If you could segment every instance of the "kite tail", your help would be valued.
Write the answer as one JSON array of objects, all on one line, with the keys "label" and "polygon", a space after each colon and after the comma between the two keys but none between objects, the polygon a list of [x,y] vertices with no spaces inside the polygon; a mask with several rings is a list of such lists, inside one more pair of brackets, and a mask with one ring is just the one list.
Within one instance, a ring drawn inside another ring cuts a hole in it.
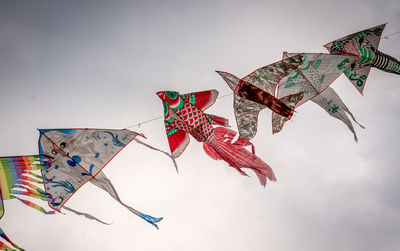
[{"label": "kite tail", "polygon": [[158,218],[153,217],[149,215],[144,214],[136,210],[130,206],[124,203],[120,198],[115,188],[111,182],[105,175],[102,171],[97,176],[92,179],[91,182],[98,187],[109,193],[113,198],[130,211],[143,219],[158,229],[159,229],[156,223],[162,220],[163,219],[162,217]]},{"label": "kite tail", "polygon": [[55,214],[55,211],[47,211],[42,207],[30,201],[19,198],[12,195],[11,195],[12,197],[17,199],[26,205],[35,209],[43,213],[48,215],[51,214]]},{"label": "kite tail", "polygon": [[[8,242],[15,248],[21,251],[23,251],[25,250],[21,248],[11,241],[0,227],[0,236]],[[12,249],[4,243],[0,241],[0,248],[3,248],[0,250],[14,250]]]},{"label": "kite tail", "polygon": [[[4,243],[5,242],[0,241],[0,250],[11,251],[15,250],[13,249]],[[24,249],[19,249],[22,250]]]},{"label": "kite tail", "polygon": [[83,216],[89,219],[98,221],[99,222],[106,225],[111,225],[111,223],[107,223],[87,213],[85,213],[75,210],[64,205],[62,208],[72,212],[78,215]]},{"label": "kite tail", "polygon": [[211,157],[215,159],[221,159],[227,162],[230,166],[234,168],[242,174],[247,176],[247,174],[240,169],[243,168],[249,168],[253,170],[257,175],[260,181],[261,185],[266,186],[267,179],[274,181],[276,180],[274,173],[270,166],[268,165],[254,154],[245,149],[244,146],[251,145],[251,144],[248,140],[241,138],[233,144],[231,140],[235,137],[236,133],[229,129],[221,127],[214,128],[215,137],[207,142],[204,143],[203,147],[206,153]]},{"label": "kite tail", "polygon": [[143,142],[136,138],[134,140],[138,143],[139,143],[153,150],[158,151],[165,154],[166,155],[172,159],[170,160],[172,160],[177,172],[179,173],[178,171],[178,167],[176,162],[174,158],[173,159],[172,155],[166,152],[154,147]]},{"label": "kite tail", "polygon": [[161,217],[157,218],[149,215],[144,214],[138,211],[126,204],[119,200],[120,204],[122,204],[124,206],[133,213],[140,217],[144,220],[146,221],[158,229],[159,229],[158,225],[156,223],[160,222],[163,218],[164,217]]},{"label": "kite tail", "polygon": [[[25,250],[21,248],[11,241],[0,227],[0,236],[13,246],[15,248],[21,251],[23,251]],[[0,249],[3,250],[14,250],[11,248],[7,245],[1,241],[0,242]]]},{"label": "kite tail", "polygon": [[358,124],[361,128],[365,129],[365,127],[356,120],[354,116],[343,102],[342,106],[343,104],[343,107],[339,107],[340,109],[344,111],[348,114],[349,114],[353,121]]},{"label": "kite tail", "polygon": [[356,123],[363,129],[365,129],[365,127],[357,121],[351,112],[348,112],[348,113],[351,117],[355,123]]}]

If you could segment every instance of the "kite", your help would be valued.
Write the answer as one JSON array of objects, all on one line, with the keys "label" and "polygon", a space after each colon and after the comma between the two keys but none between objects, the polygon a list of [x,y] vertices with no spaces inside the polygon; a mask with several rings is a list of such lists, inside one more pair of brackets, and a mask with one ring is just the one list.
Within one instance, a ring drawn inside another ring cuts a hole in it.
[{"label": "kite", "polygon": [[369,74],[371,66],[390,73],[400,74],[400,62],[396,59],[378,50],[378,48],[381,36],[386,24],[382,24],[374,27],[357,32],[326,44],[324,46],[331,54],[338,55],[353,55],[358,57],[360,59],[348,66],[344,72],[345,74],[359,92],[362,94],[364,89],[365,83]]},{"label": "kite", "polygon": [[[164,153],[172,158],[177,169],[175,161],[169,154],[151,146],[135,138],[144,135],[125,129],[121,130],[105,129],[40,129],[39,148],[40,155],[7,157],[0,157],[0,218],[4,215],[3,199],[17,199],[25,204],[46,214],[54,214],[63,208],[79,215],[107,224],[92,215],[80,212],[65,206],[68,199],[82,186],[88,181],[109,193],[115,199],[129,210],[159,229],[156,223],[163,219],[144,214],[123,203],[113,185],[101,170],[129,143],[133,140],[150,148]],[[46,201],[54,211],[48,211],[32,202],[19,197],[28,196]],[[0,227],[0,236],[18,250],[23,250],[10,240]],[[14,250],[4,243],[0,241],[0,250]],[[37,184],[43,184],[45,189],[38,188]],[[41,170],[41,175],[34,172]]]},{"label": "kite", "polygon": [[[246,139],[238,139],[235,143],[231,143],[236,134],[234,131],[224,128],[228,126],[228,120],[224,118],[204,113],[204,110],[213,105],[218,95],[218,91],[214,90],[208,90],[199,92],[191,93],[181,95],[177,92],[165,91],[156,92],[163,102],[164,108],[164,121],[172,157],[176,158],[180,156],[186,148],[189,143],[189,134],[198,141],[203,143],[203,149],[210,157],[217,160],[221,159],[225,161],[243,175],[248,175],[240,168],[250,168],[256,173],[262,185],[266,186],[267,179],[275,181],[276,179],[271,168],[254,154],[247,151],[244,147],[252,144]],[[213,125],[220,125],[220,127],[213,127]]]},{"label": "kite", "polygon": [[129,143],[138,136],[144,136],[135,132],[125,129],[121,130],[109,129],[39,129],[41,134],[39,140],[39,150],[40,154],[48,156],[52,158],[51,165],[41,171],[44,181],[45,190],[50,195],[49,206],[56,211],[60,212],[61,208],[65,209],[92,219],[98,220],[91,215],[79,212],[64,205],[75,192],[88,181],[107,192],[116,200],[133,213],[150,223],[158,229],[157,223],[163,218],[156,218],[142,213],[123,203],[111,182],[101,170]]},{"label": "kite", "polygon": [[[4,214],[3,200],[13,199],[17,199],[26,205],[36,209],[46,214],[54,214],[54,211],[47,211],[43,208],[28,200],[20,198],[20,196],[27,196],[47,201],[51,196],[36,185],[37,184],[43,184],[43,180],[41,176],[35,173],[36,170],[41,170],[50,166],[51,159],[47,156],[32,155],[34,156],[24,156],[0,157],[0,219]],[[0,227],[0,236],[18,250],[23,250],[9,239],[2,229]],[[14,250],[8,246],[8,245],[1,241],[0,242],[0,246],[1,250]]]},{"label": "kite", "polygon": [[218,71],[217,72],[234,92],[234,110],[240,137],[249,140],[253,138],[257,131],[257,127],[258,115],[261,110],[267,107],[289,120],[293,114],[295,104],[303,97],[303,93],[297,93],[279,99],[274,96],[276,87],[280,80],[298,68],[303,62],[301,54],[296,56],[287,58],[275,63],[259,68],[242,79],[240,79],[229,73]]},{"label": "kite", "polygon": [[[303,57],[303,64],[290,74],[282,79],[278,84],[276,93],[277,99],[298,93],[303,93],[302,97],[295,105],[295,109],[309,100],[311,100],[319,105],[324,109],[332,116],[344,122],[353,133],[355,141],[358,140],[354,129],[346,114],[346,112],[350,115],[355,122],[358,123],[352,114],[337,94],[329,85],[339,77],[347,66],[355,62],[359,58],[349,55],[336,55],[317,53],[300,53]],[[284,117],[277,113],[273,112],[272,119],[272,123],[273,133],[277,133],[281,131],[288,118]],[[285,52],[283,56],[288,58],[299,54]]]}]

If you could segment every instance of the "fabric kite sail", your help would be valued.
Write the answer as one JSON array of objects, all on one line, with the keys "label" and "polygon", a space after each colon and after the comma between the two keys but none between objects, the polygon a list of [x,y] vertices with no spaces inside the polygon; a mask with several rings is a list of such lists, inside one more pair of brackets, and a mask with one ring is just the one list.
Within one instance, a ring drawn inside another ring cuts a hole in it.
[{"label": "fabric kite sail", "polygon": [[[357,60],[356,57],[348,55],[334,55],[318,53],[301,53],[303,56],[303,64],[296,70],[281,80],[278,85],[276,92],[277,99],[298,93],[303,93],[302,97],[295,106],[296,108],[308,101],[312,100],[323,108],[332,116],[344,122],[353,133],[355,139],[357,142],[357,137],[354,129],[346,114],[346,111],[353,119],[357,123],[352,114],[334,90],[328,87],[333,82],[343,73],[344,69]],[[272,123],[273,133],[277,133],[281,131],[285,123],[288,119],[277,113],[273,113],[272,118]],[[288,58],[298,54],[284,52],[284,58]]]},{"label": "fabric kite sail", "polygon": [[293,114],[295,104],[303,97],[303,93],[297,93],[279,98],[275,98],[275,90],[277,85],[280,80],[295,70],[303,63],[302,59],[302,55],[296,55],[263,67],[258,69],[241,79],[229,73],[218,71],[217,72],[234,92],[234,110],[240,137],[250,140],[256,135],[257,129],[258,114],[263,109],[267,107],[289,120]]},{"label": "fabric kite sail", "polygon": [[365,86],[366,81],[370,71],[371,66],[390,73],[400,74],[400,62],[396,59],[378,50],[380,39],[386,24],[383,24],[378,26],[372,27],[349,35],[331,42],[323,46],[332,54],[337,55],[353,55],[359,57],[359,60],[358,60],[347,67],[344,72],[345,74],[359,92],[362,94]]},{"label": "fabric kite sail", "polygon": [[39,129],[41,134],[39,140],[39,152],[52,158],[51,165],[42,171],[45,189],[51,198],[48,202],[50,207],[59,212],[63,208],[70,211],[87,217],[91,219],[97,219],[89,214],[81,213],[64,205],[72,195],[82,186],[88,181],[107,192],[116,200],[129,210],[154,226],[158,229],[157,223],[163,218],[156,218],[142,213],[123,203],[111,182],[101,170],[129,143],[138,135],[144,136],[135,132],[125,129],[121,130],[109,129]]},{"label": "fabric kite sail", "polygon": [[[257,175],[262,185],[265,186],[268,178],[270,180],[276,180],[272,169],[264,162],[253,153],[247,151],[244,147],[252,144],[246,139],[240,139],[232,144],[232,141],[236,134],[234,131],[224,128],[228,126],[228,120],[217,116],[204,113],[204,110],[213,105],[218,95],[218,91],[214,90],[208,90],[199,92],[184,94],[180,95],[178,92],[164,91],[157,92],[157,94],[163,102],[164,108],[164,121],[169,144],[172,156],[176,158],[181,155],[189,143],[189,134],[198,141],[203,143],[203,147],[206,153],[215,160],[221,159],[225,161],[243,175],[248,175],[240,168],[248,168],[254,171]],[[213,125],[218,125],[223,126],[214,128]]]},{"label": "fabric kite sail", "polygon": [[[26,205],[36,209],[46,214],[54,214],[54,211],[48,211],[34,203],[20,197],[23,196],[31,197],[45,201],[49,199],[51,196],[36,185],[43,184],[43,178],[34,172],[46,168],[51,165],[51,159],[47,156],[32,155],[34,156],[24,156],[0,157],[0,219],[4,214],[4,205],[3,200],[13,199],[17,199]],[[2,229],[0,227],[0,236],[16,249],[23,250],[9,239]],[[15,250],[1,240],[0,245],[1,250]]]}]

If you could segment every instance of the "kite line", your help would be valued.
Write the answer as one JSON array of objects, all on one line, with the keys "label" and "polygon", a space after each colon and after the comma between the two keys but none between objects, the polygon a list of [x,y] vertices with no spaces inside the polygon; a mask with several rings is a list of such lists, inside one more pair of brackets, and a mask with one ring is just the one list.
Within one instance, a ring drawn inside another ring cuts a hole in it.
[{"label": "kite line", "polygon": [[399,31],[397,31],[388,35],[383,37],[383,38],[388,39],[390,39],[388,38],[392,36],[400,33],[400,29]]}]

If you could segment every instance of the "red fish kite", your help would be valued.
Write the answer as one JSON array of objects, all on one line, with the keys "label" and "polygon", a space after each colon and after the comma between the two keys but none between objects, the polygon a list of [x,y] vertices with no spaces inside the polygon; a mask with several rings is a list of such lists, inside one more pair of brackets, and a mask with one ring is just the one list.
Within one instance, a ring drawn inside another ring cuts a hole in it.
[{"label": "red fish kite", "polygon": [[[229,125],[227,119],[204,113],[204,111],[214,103],[218,95],[218,91],[214,90],[205,91],[180,95],[178,92],[165,91],[157,92],[157,94],[163,102],[164,106],[164,121],[169,144],[172,155],[175,158],[181,155],[189,143],[189,134],[198,141],[203,143],[203,148],[208,155],[216,160],[221,159],[225,161],[232,167],[239,171],[243,175],[247,175],[241,168],[248,168],[253,170],[257,175],[262,185],[265,186],[267,179],[272,180],[276,180],[273,171],[268,165],[255,155],[244,148],[244,146],[252,145],[247,139],[240,139],[234,143],[232,141],[236,133],[230,129],[224,128]],[[215,125],[220,125],[220,127],[212,127]]]}]

